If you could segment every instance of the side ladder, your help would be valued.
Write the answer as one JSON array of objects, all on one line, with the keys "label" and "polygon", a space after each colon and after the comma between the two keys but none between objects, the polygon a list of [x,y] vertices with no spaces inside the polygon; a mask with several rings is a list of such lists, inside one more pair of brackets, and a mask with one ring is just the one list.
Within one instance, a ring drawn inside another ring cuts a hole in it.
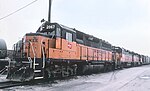
[{"label": "side ladder", "polygon": [[[34,79],[43,79],[44,78],[44,68],[45,68],[45,53],[44,53],[44,48],[43,48],[43,45],[41,44],[41,47],[42,47],[42,55],[43,57],[41,59],[37,59],[35,60],[35,57],[34,57],[34,61],[33,61],[33,69],[34,69]],[[32,49],[33,49],[33,48]],[[34,50],[33,50],[34,51]]]},{"label": "side ladder", "polygon": [[41,66],[43,66],[43,62],[42,64],[41,60],[36,60],[36,62],[34,64],[34,79],[43,79],[44,77],[44,68]]}]

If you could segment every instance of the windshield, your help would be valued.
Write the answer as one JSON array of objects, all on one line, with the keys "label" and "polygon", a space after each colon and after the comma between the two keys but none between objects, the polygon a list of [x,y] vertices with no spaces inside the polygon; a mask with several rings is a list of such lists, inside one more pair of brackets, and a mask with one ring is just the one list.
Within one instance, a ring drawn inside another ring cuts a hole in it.
[{"label": "windshield", "polygon": [[45,34],[49,36],[54,36],[55,34],[55,30],[51,31],[47,31],[42,33]]}]

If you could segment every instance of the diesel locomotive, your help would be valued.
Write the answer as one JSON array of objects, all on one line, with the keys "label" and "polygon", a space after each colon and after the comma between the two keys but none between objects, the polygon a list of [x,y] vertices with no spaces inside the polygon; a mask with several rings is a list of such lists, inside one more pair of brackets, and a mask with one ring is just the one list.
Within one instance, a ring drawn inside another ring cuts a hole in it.
[{"label": "diesel locomotive", "polygon": [[79,74],[87,74],[94,73],[102,71],[108,71],[125,67],[129,67],[136,66],[149,63],[149,57],[143,56],[139,54],[130,51],[123,48],[113,46],[109,43],[104,40],[100,39],[88,34],[82,33],[84,32],[79,31],[74,28],[70,28],[66,26],[56,23],[51,23],[47,21],[45,21],[39,28],[36,32],[37,33],[27,33],[19,42],[14,45],[14,49],[13,58],[10,63],[8,68],[8,72],[7,79],[14,81],[29,81],[34,79],[38,79],[60,77],[66,77]]}]

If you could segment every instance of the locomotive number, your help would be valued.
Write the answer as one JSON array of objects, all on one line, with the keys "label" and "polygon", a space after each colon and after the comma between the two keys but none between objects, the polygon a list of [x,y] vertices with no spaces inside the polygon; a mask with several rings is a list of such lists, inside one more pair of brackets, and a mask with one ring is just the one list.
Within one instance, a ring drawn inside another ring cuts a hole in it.
[{"label": "locomotive number", "polygon": [[46,29],[55,29],[55,25],[48,25],[47,24]]}]

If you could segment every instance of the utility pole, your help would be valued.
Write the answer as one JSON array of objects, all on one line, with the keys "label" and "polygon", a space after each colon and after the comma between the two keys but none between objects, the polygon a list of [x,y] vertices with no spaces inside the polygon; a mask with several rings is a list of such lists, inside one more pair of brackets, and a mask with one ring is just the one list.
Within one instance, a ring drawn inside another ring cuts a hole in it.
[{"label": "utility pole", "polygon": [[48,21],[51,22],[51,1],[53,0],[49,0],[49,10],[48,17]]}]

